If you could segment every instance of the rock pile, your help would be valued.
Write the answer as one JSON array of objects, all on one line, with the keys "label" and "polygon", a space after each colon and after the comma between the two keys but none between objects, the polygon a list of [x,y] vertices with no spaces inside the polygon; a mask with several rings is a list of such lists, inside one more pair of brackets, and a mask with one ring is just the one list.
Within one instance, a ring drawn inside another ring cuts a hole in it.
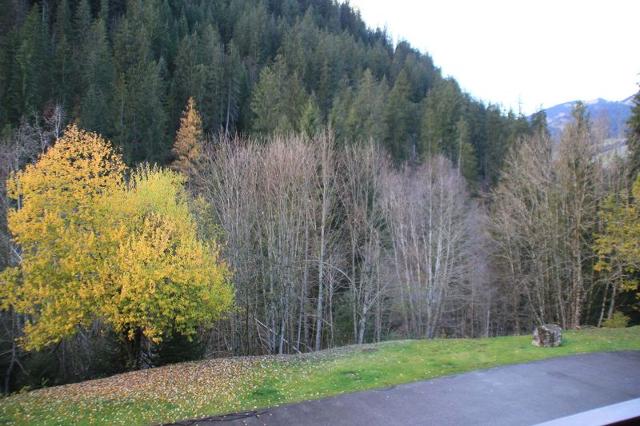
[{"label": "rock pile", "polygon": [[534,331],[532,344],[541,347],[556,347],[561,345],[562,331],[561,327],[555,324],[544,324],[546,325],[537,326]]}]

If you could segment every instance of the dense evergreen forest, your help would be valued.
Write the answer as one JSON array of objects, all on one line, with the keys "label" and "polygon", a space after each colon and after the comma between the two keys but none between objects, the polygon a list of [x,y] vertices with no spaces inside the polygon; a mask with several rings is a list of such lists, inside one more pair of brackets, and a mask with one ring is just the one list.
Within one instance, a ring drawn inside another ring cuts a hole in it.
[{"label": "dense evergreen forest", "polygon": [[529,333],[535,324],[554,322],[566,328],[637,323],[637,271],[640,266],[640,181],[634,184],[640,162],[640,93],[630,122],[628,159],[602,155],[603,133],[591,121],[583,105],[577,104],[572,121],[556,141],[550,137],[543,112],[529,118],[471,98],[452,78],[445,78],[429,56],[404,41],[394,45],[386,32],[368,28],[352,7],[332,0],[0,0],[0,176],[2,187],[0,368],[5,392],[79,380],[202,357],[303,352],[395,338],[471,337]]},{"label": "dense evergreen forest", "polygon": [[385,31],[368,29],[356,12],[346,4],[325,0],[212,1],[2,0],[0,31],[0,127],[7,133],[23,121],[41,122],[59,106],[65,122],[76,122],[82,128],[100,133],[121,147],[128,163],[147,161],[166,163],[182,111],[189,97],[195,97],[205,133],[246,134],[300,132],[314,133],[320,126],[331,125],[339,143],[373,139],[383,144],[396,160],[420,160],[439,151],[462,165],[465,176],[475,183],[488,184],[495,182],[507,147],[530,128],[525,118],[473,100],[450,78],[444,78],[429,56],[402,42],[394,46]]}]

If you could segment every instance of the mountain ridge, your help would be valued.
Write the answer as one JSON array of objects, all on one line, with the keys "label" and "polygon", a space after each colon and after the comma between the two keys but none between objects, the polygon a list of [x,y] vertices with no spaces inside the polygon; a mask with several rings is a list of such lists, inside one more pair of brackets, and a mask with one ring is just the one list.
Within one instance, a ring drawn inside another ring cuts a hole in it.
[{"label": "mountain ridge", "polygon": [[[633,105],[633,95],[622,100],[613,101],[598,97],[598,98],[586,101],[582,101],[585,105],[594,125],[599,126],[606,126],[606,136],[609,138],[624,138],[627,127],[627,122],[631,114],[631,110]],[[550,132],[553,137],[558,137],[564,128],[572,119],[572,111],[578,100],[574,100],[552,106],[543,110],[547,117],[547,122]]]}]

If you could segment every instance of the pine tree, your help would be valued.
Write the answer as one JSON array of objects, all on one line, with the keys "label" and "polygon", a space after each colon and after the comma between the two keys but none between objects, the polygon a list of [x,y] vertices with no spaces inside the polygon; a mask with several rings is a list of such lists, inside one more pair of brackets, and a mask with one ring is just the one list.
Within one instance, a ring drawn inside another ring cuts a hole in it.
[{"label": "pine tree", "polygon": [[254,117],[252,127],[253,131],[257,133],[267,134],[272,133],[275,129],[279,120],[278,101],[280,94],[280,89],[277,75],[272,66],[266,66],[261,72],[258,82],[254,90],[251,103],[251,107]]},{"label": "pine tree", "polygon": [[535,134],[539,134],[548,138],[550,135],[548,127],[547,118],[545,111],[541,110],[533,114],[531,118],[531,125],[530,123],[531,131]]},{"label": "pine tree", "polygon": [[299,131],[300,118],[306,104],[306,94],[297,73],[288,73],[286,64],[282,56],[278,55],[274,63],[264,68],[260,74],[260,78],[254,90],[251,106],[254,116],[253,129],[256,133],[269,134],[275,132],[282,132]]},{"label": "pine tree", "polygon": [[35,4],[31,9],[20,31],[21,42],[16,55],[21,90],[20,99],[21,113],[29,115],[39,113],[43,106],[45,101],[49,99],[49,94],[51,90],[48,67],[50,60],[49,39],[47,17],[41,6]]},{"label": "pine tree", "polygon": [[392,156],[397,161],[402,161],[408,159],[412,156],[415,145],[415,135],[412,131],[412,124],[414,117],[415,108],[409,99],[411,88],[405,71],[403,69],[398,76],[392,89],[389,94],[385,112],[385,120],[386,131],[385,144]]},{"label": "pine tree", "polygon": [[73,77],[75,73],[74,67],[72,41],[73,43],[73,31],[71,17],[71,12],[69,7],[68,0],[62,0],[58,5],[57,13],[54,30],[55,45],[54,56],[54,80],[56,83],[54,86],[54,95],[57,103],[61,105],[65,108],[69,107],[70,101],[73,97]]},{"label": "pine tree", "polygon": [[347,84],[342,84],[336,92],[331,110],[328,115],[328,122],[330,126],[335,134],[336,140],[339,144],[345,144],[351,141],[350,127],[348,123],[348,118],[350,114],[352,107],[354,95],[353,91]]},{"label": "pine tree", "polygon": [[198,100],[203,117],[203,127],[205,131],[213,132],[217,132],[224,123],[224,108],[223,81],[224,49],[217,31],[212,25],[207,25],[199,35],[199,47],[203,69],[203,78],[202,85],[203,89],[200,93],[194,94]]},{"label": "pine tree", "polygon": [[115,127],[115,139],[124,150],[125,158],[128,162],[155,161],[161,162],[166,159],[169,147],[166,132],[165,86],[162,74],[164,67],[162,59],[156,62],[152,56],[150,30],[145,26],[147,18],[139,8],[134,8],[120,23],[114,37],[114,59],[117,76],[114,93],[114,106],[113,111]]},{"label": "pine tree", "polygon": [[240,118],[243,99],[243,87],[245,82],[247,71],[234,41],[232,39],[227,46],[224,63],[222,92],[223,102],[222,106],[224,134],[229,135],[236,127]]},{"label": "pine tree", "polygon": [[494,105],[489,105],[486,110],[485,119],[486,139],[487,143],[483,155],[483,160],[481,163],[481,173],[487,182],[491,184],[497,182],[499,176],[501,171],[500,166],[503,159],[508,148],[508,140],[509,134],[507,126],[505,124],[505,119],[499,107]]},{"label": "pine tree", "polygon": [[204,91],[203,83],[204,77],[204,68],[199,57],[198,40],[196,34],[188,34],[181,39],[178,45],[175,61],[175,74],[172,82],[171,93],[171,101],[172,107],[171,118],[172,122],[178,123],[184,108],[184,106],[188,99],[193,96],[198,99],[199,95]]},{"label": "pine tree", "polygon": [[384,109],[386,93],[387,89],[384,81],[379,83],[374,80],[371,70],[367,69],[360,80],[352,102],[346,118],[347,133],[345,136],[350,142],[359,141],[367,141],[372,140],[381,143],[385,135],[385,130]]},{"label": "pine tree", "polygon": [[631,115],[628,122],[628,142],[627,142],[629,153],[629,167],[632,179],[636,177],[640,171],[640,89],[633,99],[634,105]]},{"label": "pine tree", "polygon": [[19,122],[22,112],[22,90],[20,74],[17,59],[17,53],[20,41],[20,36],[18,30],[13,30],[0,40],[0,129],[10,126],[15,125]]},{"label": "pine tree", "polygon": [[458,147],[457,159],[455,164],[465,178],[469,183],[473,183],[477,182],[477,160],[474,147],[471,143],[471,135],[468,122],[462,117],[461,117],[456,125],[456,131]]},{"label": "pine tree", "polygon": [[75,42],[76,46],[82,46],[84,40],[90,29],[92,19],[91,8],[88,0],[80,0],[76,8],[74,19],[74,30]]},{"label": "pine tree", "polygon": [[113,104],[114,72],[110,49],[108,44],[105,20],[99,17],[92,25],[83,45],[82,70],[81,75],[82,85],[87,88],[80,102],[80,123],[85,129],[97,132],[106,136],[112,136],[114,132],[112,113]]},{"label": "pine tree", "polygon": [[422,123],[421,142],[419,152],[421,156],[426,157],[440,153],[444,155],[453,162],[457,162],[459,147],[457,136],[457,125],[461,117],[462,101],[459,88],[453,80],[444,80],[437,83],[427,95]]},{"label": "pine tree", "polygon": [[202,154],[202,141],[203,135],[201,118],[196,108],[194,98],[189,98],[186,108],[183,113],[172,151],[173,157],[172,169],[182,173],[189,178],[193,178],[197,171],[198,163]]},{"label": "pine tree", "polygon": [[176,68],[174,74],[171,90],[171,101],[173,105],[172,117],[178,117],[182,111],[184,103],[192,95],[198,104],[202,118],[204,131],[217,132],[224,123],[224,109],[226,98],[223,93],[224,51],[217,32],[213,26],[209,25],[197,33],[189,34],[182,39],[178,48],[175,63]]},{"label": "pine tree", "polygon": [[300,130],[306,137],[311,138],[315,136],[319,130],[322,124],[322,116],[314,95],[308,97],[307,103],[301,117],[299,127]]},{"label": "pine tree", "polygon": [[100,3],[100,8],[98,17],[104,21],[107,27],[109,26],[110,19],[110,15],[109,0],[101,0]]}]

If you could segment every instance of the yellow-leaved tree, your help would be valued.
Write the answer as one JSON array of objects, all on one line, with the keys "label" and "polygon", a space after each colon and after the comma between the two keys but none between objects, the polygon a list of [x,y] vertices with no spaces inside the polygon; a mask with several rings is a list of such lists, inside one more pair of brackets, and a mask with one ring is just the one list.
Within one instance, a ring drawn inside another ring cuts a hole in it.
[{"label": "yellow-leaved tree", "polygon": [[109,230],[112,234],[111,239],[119,242],[117,250],[105,272],[106,280],[116,284],[103,313],[117,332],[126,336],[133,346],[131,356],[139,352],[142,337],[158,343],[169,330],[189,337],[201,326],[209,326],[233,305],[233,291],[230,285],[228,268],[220,259],[219,250],[214,242],[207,243],[199,240],[196,223],[188,207],[183,175],[169,170],[146,166],[142,166],[133,172],[126,188],[105,200],[112,215]]},{"label": "yellow-leaved tree", "polygon": [[[612,290],[610,316],[613,312],[613,303],[615,299],[616,291],[638,291],[638,277],[640,273],[640,175],[633,184],[631,201],[626,194],[609,197],[604,204],[601,215],[605,226],[604,232],[596,236],[595,248],[600,260],[595,265],[596,272],[608,272],[611,277]],[[636,293],[636,300],[640,299],[640,293]]]},{"label": "yellow-leaved tree", "polygon": [[17,205],[8,215],[8,225],[21,254],[20,264],[3,271],[0,295],[2,304],[28,316],[23,345],[28,349],[39,349],[73,335],[78,329],[98,320],[110,326],[130,344],[131,366],[135,366],[142,338],[158,343],[165,336],[176,332],[191,337],[199,326],[208,326],[231,308],[233,301],[228,269],[219,257],[217,245],[198,240],[195,221],[188,208],[182,175],[172,171],[144,166],[134,171],[125,179],[128,171],[120,156],[109,143],[94,133],[88,133],[71,126],[59,140],[34,164],[15,174],[8,182],[8,192]]},{"label": "yellow-leaved tree", "polygon": [[93,321],[97,288],[103,285],[98,274],[105,260],[100,258],[108,249],[110,243],[103,238],[104,212],[97,208],[101,198],[122,190],[125,166],[121,158],[106,141],[95,134],[82,132],[75,127],[69,127],[62,138],[33,164],[9,178],[7,184],[8,195],[16,201],[16,208],[9,210],[7,219],[9,229],[18,247],[21,259],[18,265],[4,270],[1,288],[3,305],[12,307],[18,312],[27,314],[29,319],[24,329],[26,337],[24,344],[27,349],[37,349],[59,341],[63,338],[74,334],[78,326],[87,326]]}]

